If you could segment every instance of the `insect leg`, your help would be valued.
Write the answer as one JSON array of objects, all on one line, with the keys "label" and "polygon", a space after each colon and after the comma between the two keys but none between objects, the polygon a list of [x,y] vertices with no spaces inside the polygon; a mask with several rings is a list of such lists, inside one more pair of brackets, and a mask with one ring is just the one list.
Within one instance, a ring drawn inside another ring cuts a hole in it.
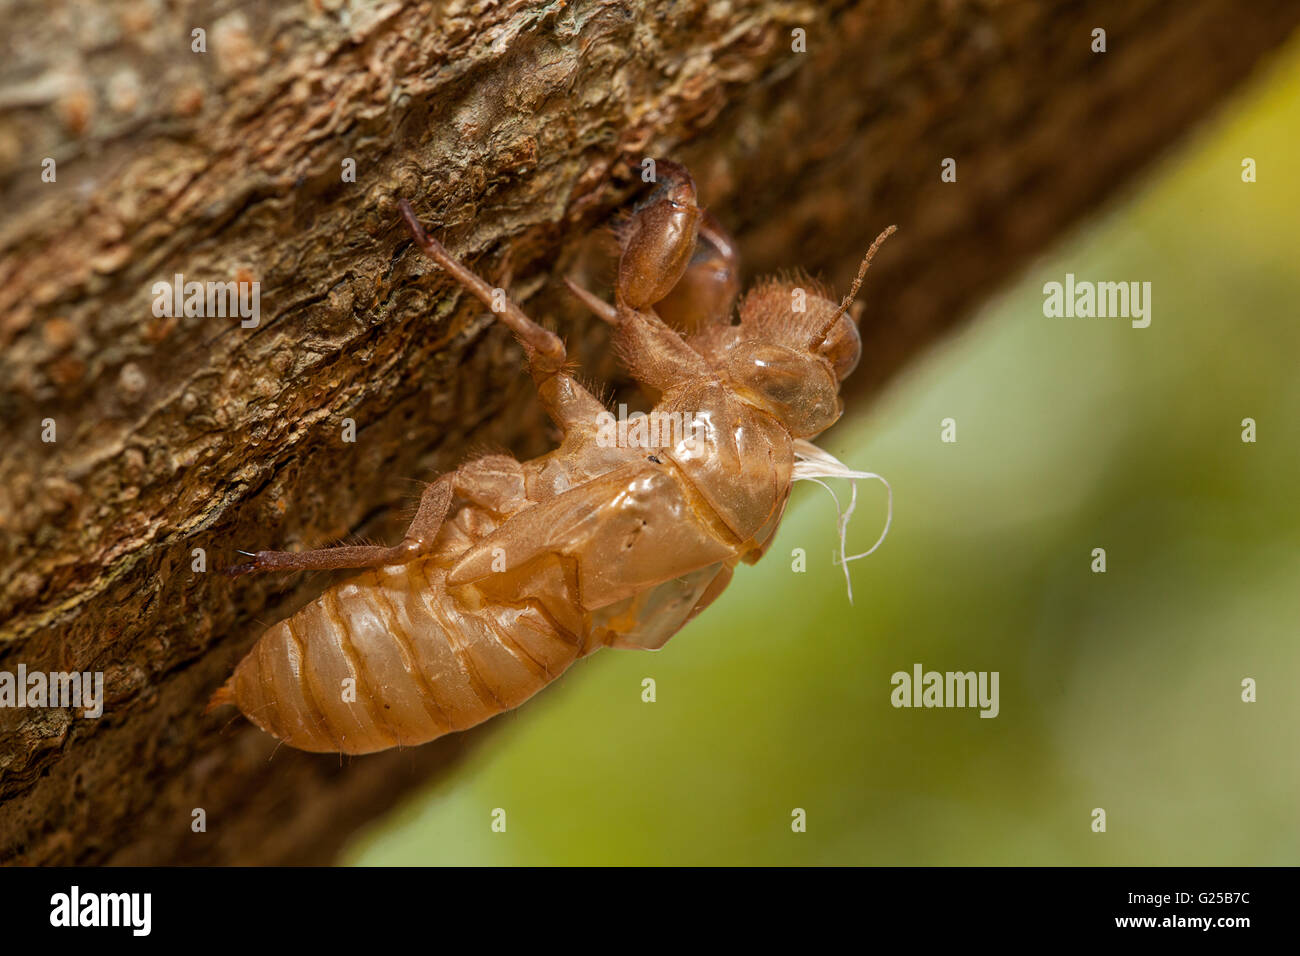
[{"label": "insect leg", "polygon": [[297,552],[258,551],[252,561],[232,567],[226,572],[232,576],[257,572],[336,569],[373,567],[407,563],[430,551],[449,508],[452,496],[451,476],[445,475],[427,487],[422,495],[416,514],[411,522],[401,543],[393,547],[373,546],[345,546]]},{"label": "insect leg", "polygon": [[482,302],[508,327],[512,330],[527,352],[530,364],[551,373],[559,371],[568,360],[563,342],[553,333],[531,320],[507,297],[494,295],[496,290],[448,252],[437,240],[427,235],[408,202],[404,199],[399,202],[401,214],[416,243],[424,253],[436,262]]},{"label": "insect leg", "polygon": [[636,311],[625,306],[615,309],[570,278],[565,278],[570,290],[598,317],[615,326],[614,343],[624,364],[635,379],[644,384],[663,391],[674,384],[712,375],[712,370],[703,356],[689,345],[680,334],[651,311]]},{"label": "insect leg", "polygon": [[[725,321],[739,288],[736,245],[714,216],[696,204],[695,186],[684,166],[662,159],[656,165],[659,187],[629,218],[614,228],[621,247],[615,301],[637,312],[651,309],[670,325],[689,334],[708,322]],[[570,289],[585,305],[606,322],[617,325],[617,310],[567,278]]]},{"label": "insect leg", "polygon": [[591,292],[580,285],[572,278],[566,276],[564,281],[573,294],[596,316],[611,325],[618,325],[618,313],[616,309]]},{"label": "insect leg", "polygon": [[584,387],[563,370],[568,360],[565,347],[560,338],[531,319],[507,297],[495,295],[496,290],[448,252],[438,241],[427,235],[407,201],[403,199],[399,204],[402,216],[417,245],[490,309],[516,336],[525,349],[535,383],[548,414],[565,431],[579,422],[592,422],[605,408]]},{"label": "insect leg", "polygon": [[654,304],[654,310],[669,326],[692,335],[710,324],[726,324],[730,318],[733,305],[739,290],[739,258],[735,243],[714,216],[706,210],[700,222],[695,251],[684,274],[667,296]]},{"label": "insect leg", "polygon": [[[649,201],[636,211],[618,231],[622,249],[615,292],[615,307],[609,306],[571,280],[566,280],[573,293],[598,316],[616,327],[615,344],[626,366],[637,380],[661,391],[675,384],[713,374],[704,358],[654,312],[652,306],[674,290],[691,265],[704,213],[696,204],[694,183],[684,167],[666,160],[656,163],[660,185]],[[720,229],[708,231],[720,248],[725,245],[724,265],[734,257],[729,240]]]},{"label": "insect leg", "polygon": [[652,195],[618,230],[622,251],[618,269],[616,300],[618,305],[643,311],[665,297],[681,279],[692,259],[702,212],[696,203],[696,192],[692,178],[684,167],[666,160],[656,162],[656,177],[659,187]]},{"label": "insect leg", "polygon": [[565,278],[570,290],[596,315],[615,327],[614,343],[623,362],[635,379],[644,384],[662,391],[675,384],[713,374],[705,358],[687,343],[680,334],[651,311],[637,311],[624,306],[613,308],[570,278]]}]

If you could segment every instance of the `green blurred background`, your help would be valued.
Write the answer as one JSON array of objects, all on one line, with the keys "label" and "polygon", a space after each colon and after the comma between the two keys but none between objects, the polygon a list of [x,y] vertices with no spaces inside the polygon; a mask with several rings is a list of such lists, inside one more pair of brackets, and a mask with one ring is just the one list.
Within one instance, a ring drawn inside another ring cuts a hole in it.
[{"label": "green blurred background", "polygon": [[[846,600],[829,495],[802,482],[771,554],[755,568],[742,568],[721,600],[658,653],[607,651],[587,660],[516,714],[454,776],[359,837],[345,859],[358,864],[1288,864],[1300,863],[1300,644],[1300,507],[1297,503],[1300,402],[1300,45],[1295,44],[1123,200],[1033,266],[962,333],[933,352],[873,405],[828,433],[822,444],[847,463],[888,476],[897,495],[894,529],[881,551],[853,565],[856,606]],[[928,669],[999,671],[1001,715],[990,721],[967,709],[893,709],[890,676],[917,663]],[[1091,280],[1150,280],[1152,325],[1134,330],[1125,319],[1045,319],[1042,286],[1069,273]],[[884,512],[883,488],[867,483],[849,537],[859,551],[876,538]],[[1242,703],[1242,678],[1258,680],[1258,702]],[[956,419],[957,443],[940,442],[940,421]],[[1241,182],[1241,160],[1257,160],[1258,183]],[[1107,573],[1090,571],[1095,547],[1107,549]],[[1092,808],[1107,810],[1107,833],[1092,832]],[[1242,419],[1258,422],[1258,442],[1242,443]],[[789,555],[806,548],[808,572],[793,573]],[[641,702],[644,677],[657,681],[657,703]],[[794,807],[807,810],[807,832],[791,832]],[[505,808],[507,832],[490,830],[490,813]]]}]

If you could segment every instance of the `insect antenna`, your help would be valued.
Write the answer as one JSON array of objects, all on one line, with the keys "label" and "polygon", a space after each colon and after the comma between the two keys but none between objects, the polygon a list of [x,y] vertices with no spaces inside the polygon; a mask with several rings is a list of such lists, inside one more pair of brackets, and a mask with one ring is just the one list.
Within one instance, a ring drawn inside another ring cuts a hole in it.
[{"label": "insect antenna", "polygon": [[869,248],[862,262],[849,292],[839,307],[809,343],[809,349],[815,351],[819,349],[840,318],[854,301],[868,269],[877,251],[884,241],[898,230],[896,225],[890,225],[876,237]]}]

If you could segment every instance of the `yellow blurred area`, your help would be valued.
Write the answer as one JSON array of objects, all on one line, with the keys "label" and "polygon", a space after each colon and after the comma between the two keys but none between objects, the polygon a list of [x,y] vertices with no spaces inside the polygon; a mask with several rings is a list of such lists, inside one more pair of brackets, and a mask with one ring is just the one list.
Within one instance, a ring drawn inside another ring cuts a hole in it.
[{"label": "yellow blurred area", "polygon": [[[1300,857],[1300,504],[1296,503],[1300,453],[1300,45],[1294,43],[1124,199],[1032,266],[961,333],[914,366],[878,403],[825,436],[824,447],[854,467],[883,473],[896,492],[894,528],[881,550],[852,566],[856,605],[846,600],[831,501],[819,487],[802,482],[772,552],[755,568],[742,567],[725,596],[659,652],[602,651],[517,712],[446,784],[430,790],[357,840],[347,860],[361,864],[1295,864]],[[1000,715],[980,720],[977,710],[894,708],[890,675],[919,663],[929,670],[999,672]],[[1152,282],[1151,327],[1111,318],[1045,318],[1043,283],[1079,279]],[[861,551],[875,539],[884,516],[884,489],[862,484],[849,543]],[[1258,182],[1242,183],[1242,158],[1257,161]],[[1257,680],[1257,702],[1242,702],[1242,679]],[[942,419],[955,420],[957,442],[940,441]],[[792,571],[793,549],[806,549],[807,572]],[[1106,833],[1092,832],[1094,807],[1106,810]],[[1106,573],[1092,572],[1094,548],[1106,549]],[[1258,441],[1242,442],[1244,418],[1257,422]],[[794,808],[806,811],[807,832],[791,831]],[[643,679],[655,680],[656,702],[642,702]],[[505,810],[506,832],[491,830],[495,808]]]}]

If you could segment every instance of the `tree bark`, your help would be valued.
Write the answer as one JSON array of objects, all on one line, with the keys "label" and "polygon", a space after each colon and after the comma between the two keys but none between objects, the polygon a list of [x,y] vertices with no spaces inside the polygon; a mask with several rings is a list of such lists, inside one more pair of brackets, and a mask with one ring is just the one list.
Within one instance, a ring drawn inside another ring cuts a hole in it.
[{"label": "tree bark", "polygon": [[[0,671],[102,671],[108,700],[99,720],[61,709],[0,709],[0,860],[27,864],[329,862],[351,832],[415,786],[448,774],[495,724],[417,748],[348,760],[285,749],[241,719],[202,715],[203,704],[265,627],[320,593],[325,576],[224,577],[238,549],[317,547],[357,534],[394,541],[424,481],[488,444],[532,457],[551,441],[511,338],[409,246],[394,205],[407,196],[436,236],[563,334],[592,377],[617,380],[605,333],[564,294],[556,278],[575,269],[600,285],[603,247],[592,238],[637,194],[643,157],[672,156],[693,169],[704,201],[737,234],[748,276],[799,265],[844,289],[871,237],[891,221],[900,226],[867,281],[864,360],[851,382],[850,405],[860,408],[891,376],[1211,109],[1300,19],[1300,6],[1284,0],[1018,3],[575,0],[567,3],[479,2],[214,4],[192,10],[150,0],[91,7],[59,1],[10,5],[0,93],[0,345]],[[153,284],[184,280],[260,282],[261,323],[245,329],[238,319],[155,316]],[[943,158],[956,159],[957,182],[940,182]],[[1092,29],[1105,28],[1107,53],[1092,52]],[[193,52],[192,29],[205,29],[206,52]],[[44,159],[55,160],[56,181],[41,181]],[[206,811],[206,833],[192,830],[195,808]],[[356,442],[343,441],[344,419],[356,421]]]}]

